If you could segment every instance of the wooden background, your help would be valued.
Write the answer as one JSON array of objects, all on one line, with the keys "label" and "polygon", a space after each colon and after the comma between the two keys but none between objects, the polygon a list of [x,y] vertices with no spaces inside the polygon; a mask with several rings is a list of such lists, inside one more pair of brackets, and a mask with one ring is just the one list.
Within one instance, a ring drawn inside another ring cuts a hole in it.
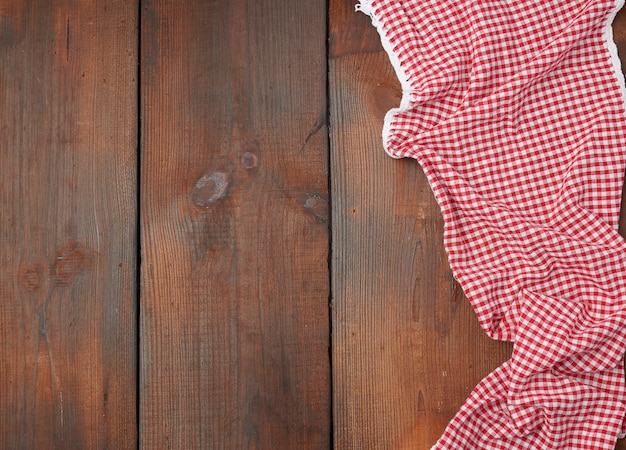
[{"label": "wooden background", "polygon": [[[423,173],[414,161],[389,159],[382,150],[380,136],[384,112],[400,103],[400,87],[368,17],[354,11],[354,1],[218,0],[0,0],[0,353],[0,449],[428,449],[478,381],[510,355],[511,345],[490,341],[480,330],[469,305],[450,273],[442,243],[443,221]],[[626,14],[620,14],[614,27],[621,53],[626,55]]]}]

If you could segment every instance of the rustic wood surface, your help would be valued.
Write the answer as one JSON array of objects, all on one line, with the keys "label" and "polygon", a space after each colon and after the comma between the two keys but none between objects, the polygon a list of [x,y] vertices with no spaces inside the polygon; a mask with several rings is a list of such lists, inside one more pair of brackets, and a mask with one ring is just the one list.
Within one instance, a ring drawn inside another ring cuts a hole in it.
[{"label": "rustic wood surface", "polygon": [[355,14],[352,0],[332,0],[330,4],[330,71],[332,216],[333,358],[334,443],[336,449],[427,449],[434,444],[455,412],[481,378],[509,357],[510,345],[489,340],[480,329],[471,308],[451,274],[443,246],[443,220],[425,177],[415,160],[393,160],[382,151],[381,136],[384,113],[400,103],[401,89],[376,31],[365,14]]},{"label": "rustic wood surface", "polygon": [[[383,114],[400,102],[400,86],[369,17],[354,11],[355,0],[306,1],[253,0],[31,1],[0,1],[0,256],[0,449],[17,449],[232,449],[429,449],[477,382],[510,356],[511,344],[490,341],[479,328],[471,307],[451,275],[443,245],[443,220],[423,173],[415,161],[390,159],[381,149]],[[626,54],[626,14],[620,12],[613,28],[621,55]]]},{"label": "rustic wood surface", "polygon": [[124,1],[38,1],[12,0],[0,4],[0,261],[0,449],[76,449],[99,448],[124,449],[136,447],[136,279],[137,17],[135,5]]},{"label": "rustic wood surface", "polygon": [[316,0],[301,2],[259,0],[207,1],[154,0],[143,2],[141,44],[142,89],[141,212],[142,223],[140,448],[321,449],[330,447],[329,277],[328,272],[329,226],[326,103],[326,1]]}]

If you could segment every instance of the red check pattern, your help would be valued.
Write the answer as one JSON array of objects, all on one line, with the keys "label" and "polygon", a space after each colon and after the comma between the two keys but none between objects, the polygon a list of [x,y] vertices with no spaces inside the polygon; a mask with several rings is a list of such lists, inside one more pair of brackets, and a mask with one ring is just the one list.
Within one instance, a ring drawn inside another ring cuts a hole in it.
[{"label": "red check pattern", "polygon": [[451,267],[471,303],[485,332],[492,338],[515,342],[511,359],[486,377],[473,391],[433,449],[612,449],[625,424],[626,398],[623,355],[626,348],[626,243],[617,231],[626,157],[626,114],[623,84],[609,26],[620,5],[613,0],[454,0],[366,0],[356,7],[371,16],[404,88],[401,106],[387,113],[383,138],[386,151],[394,157],[414,157],[422,166],[443,213],[445,225],[444,239]]}]

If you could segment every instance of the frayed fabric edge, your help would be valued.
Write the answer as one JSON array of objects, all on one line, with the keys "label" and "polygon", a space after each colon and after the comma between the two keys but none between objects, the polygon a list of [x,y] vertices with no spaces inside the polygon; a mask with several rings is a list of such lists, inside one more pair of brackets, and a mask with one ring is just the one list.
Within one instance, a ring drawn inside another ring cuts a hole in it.
[{"label": "frayed fabric edge", "polygon": [[615,73],[622,97],[624,108],[625,120],[626,118],[626,84],[622,69],[622,65],[621,60],[618,54],[618,50],[613,37],[613,30],[612,25],[617,14],[622,8],[624,6],[625,0],[617,0],[613,9],[607,18],[604,28],[603,33],[604,40],[610,54]]},{"label": "frayed fabric edge", "polygon": [[403,156],[394,154],[388,146],[388,142],[391,131],[392,123],[395,115],[408,109],[410,103],[411,91],[411,87],[408,75],[405,71],[398,55],[385,30],[384,25],[373,4],[374,0],[361,0],[355,5],[355,10],[363,13],[370,17],[372,24],[379,34],[382,46],[389,58],[390,62],[401,85],[402,91],[402,97],[399,107],[390,109],[385,115],[382,133],[383,148],[388,155],[399,160]]}]

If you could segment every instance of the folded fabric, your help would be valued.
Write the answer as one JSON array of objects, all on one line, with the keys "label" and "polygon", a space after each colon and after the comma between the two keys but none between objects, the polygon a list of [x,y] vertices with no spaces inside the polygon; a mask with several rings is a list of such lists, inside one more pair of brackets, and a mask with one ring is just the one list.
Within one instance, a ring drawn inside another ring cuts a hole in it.
[{"label": "folded fabric", "polygon": [[492,338],[514,342],[512,358],[490,374],[474,389],[433,449],[612,449],[625,428],[626,392],[623,355],[626,349],[626,243],[617,231],[626,159],[626,92],[610,24],[623,2],[600,0],[411,0],[362,0],[356,7],[371,16],[404,90],[401,105],[387,113],[383,133],[384,149],[393,157],[414,157],[424,170],[444,217],[444,241],[452,270],[471,303],[484,331]]}]

